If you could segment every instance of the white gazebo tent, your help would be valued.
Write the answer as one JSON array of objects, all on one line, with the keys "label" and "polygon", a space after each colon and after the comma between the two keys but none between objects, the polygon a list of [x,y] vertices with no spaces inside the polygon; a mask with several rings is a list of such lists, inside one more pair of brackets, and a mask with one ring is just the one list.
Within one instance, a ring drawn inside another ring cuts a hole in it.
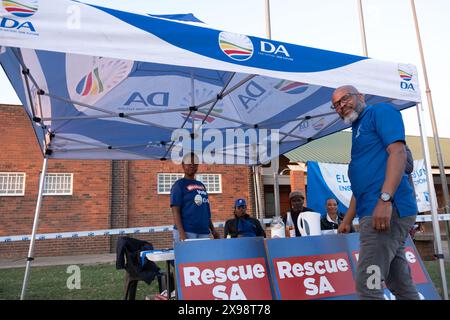
[{"label": "white gazebo tent", "polygon": [[[203,154],[208,150],[213,163],[259,164],[299,146],[348,127],[330,108],[330,98],[334,89],[344,84],[352,85],[365,94],[367,103],[389,102],[400,110],[417,105],[421,101],[416,67],[409,64],[380,61],[368,58],[312,48],[208,28],[186,16],[157,16],[120,11],[100,5],[101,1],[84,2],[65,0],[57,1],[42,0],[4,4],[0,25],[0,62],[28,113],[44,156],[34,223],[22,295],[24,299],[33,254],[44,180],[48,159],[175,159],[186,145]],[[433,227],[438,243],[442,279],[445,281],[434,190],[430,183],[430,190],[433,197]],[[222,139],[230,131],[244,133],[244,141]],[[427,140],[422,138],[428,171],[431,176]],[[66,12],[81,12],[78,21],[68,21]],[[213,136],[222,143],[210,144]],[[422,121],[422,111],[418,106],[419,121]]]}]

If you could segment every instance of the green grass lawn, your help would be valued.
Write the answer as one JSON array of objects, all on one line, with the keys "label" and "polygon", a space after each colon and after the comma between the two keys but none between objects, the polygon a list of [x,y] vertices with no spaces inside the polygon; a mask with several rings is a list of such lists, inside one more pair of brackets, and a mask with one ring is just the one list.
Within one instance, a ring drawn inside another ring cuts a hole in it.
[{"label": "green grass lawn", "polygon": [[[440,275],[439,262],[437,261],[424,261],[425,268],[426,268],[440,296],[443,297],[442,287],[442,283]],[[445,262],[446,277],[447,283],[447,292],[450,292],[450,262]]]},{"label": "green grass lawn", "polygon": [[[123,299],[125,270],[115,270],[115,264],[98,264],[100,265],[80,266],[81,276],[80,289],[68,289],[67,285],[67,281],[71,274],[67,272],[67,266],[41,267],[31,267],[30,280],[27,293],[27,299],[58,300],[118,300]],[[15,268],[13,269],[4,269],[0,270],[0,299],[12,300],[13,299],[19,299],[24,275],[24,268]],[[158,285],[155,279],[150,286],[141,281],[139,283],[136,298],[138,300],[143,300],[146,295],[151,296],[158,292]],[[439,266],[437,262],[424,262],[427,269],[439,293],[442,293]],[[446,262],[446,269],[447,281],[450,282],[450,263]],[[164,269],[164,265],[160,264],[161,269]]]},{"label": "green grass lawn", "polygon": [[[115,264],[86,265],[80,265],[81,278],[80,289],[68,289],[67,284],[67,280],[74,273],[67,273],[67,266],[39,267],[31,267],[30,278],[27,293],[27,299],[58,300],[119,300],[123,298],[124,292],[125,270],[116,270]],[[21,291],[25,268],[15,268],[13,269],[4,269],[0,270],[0,299],[19,299]],[[136,296],[136,300],[143,300],[146,295],[151,296],[158,292],[158,283],[156,279],[148,286],[144,281],[139,281]]]}]

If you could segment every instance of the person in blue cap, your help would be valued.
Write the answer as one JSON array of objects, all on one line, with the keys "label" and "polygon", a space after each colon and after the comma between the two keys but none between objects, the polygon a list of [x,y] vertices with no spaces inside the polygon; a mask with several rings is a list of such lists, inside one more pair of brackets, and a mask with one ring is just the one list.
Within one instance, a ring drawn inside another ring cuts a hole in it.
[{"label": "person in blue cap", "polygon": [[265,232],[262,227],[258,220],[248,215],[246,211],[247,207],[245,199],[238,199],[235,201],[234,212],[234,218],[227,220],[225,224],[224,231],[224,236],[225,238],[229,237],[233,238],[242,237],[266,237]]}]

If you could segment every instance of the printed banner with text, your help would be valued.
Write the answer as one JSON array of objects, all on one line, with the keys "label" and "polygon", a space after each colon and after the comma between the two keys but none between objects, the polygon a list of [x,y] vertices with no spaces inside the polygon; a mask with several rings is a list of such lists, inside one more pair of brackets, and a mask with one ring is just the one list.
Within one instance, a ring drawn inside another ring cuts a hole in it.
[{"label": "printed banner with text", "polygon": [[[358,299],[355,288],[355,274],[359,250],[359,233],[343,235],[332,235],[277,239],[266,240],[270,271],[273,276],[274,290],[276,299],[283,300],[328,299]],[[414,282],[418,290],[421,299],[439,300],[440,298],[410,238],[408,238],[405,247],[405,256],[410,266]],[[384,292],[385,299],[392,300],[396,297],[385,287]]]},{"label": "printed banner with text", "polygon": [[175,261],[178,295],[179,299],[188,300],[272,300],[273,296],[270,282],[270,278],[263,238],[258,237],[244,238],[209,240],[187,241],[175,244]]},{"label": "printed banner with text", "polygon": [[[348,209],[352,193],[350,181],[348,177],[348,165],[344,164],[322,163],[309,161],[307,164],[308,172],[308,181],[307,206],[315,211],[325,215],[326,213],[326,200],[330,198],[335,198],[338,203],[338,207],[339,211],[345,213]],[[417,204],[419,212],[426,212],[431,210],[426,171],[424,159],[414,160],[414,170],[411,175],[413,180]]]}]

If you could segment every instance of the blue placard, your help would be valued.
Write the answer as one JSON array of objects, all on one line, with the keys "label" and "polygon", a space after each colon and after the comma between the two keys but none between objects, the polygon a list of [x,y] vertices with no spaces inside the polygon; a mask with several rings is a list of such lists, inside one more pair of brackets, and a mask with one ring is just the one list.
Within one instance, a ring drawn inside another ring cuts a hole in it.
[{"label": "blue placard", "polygon": [[273,300],[273,295],[263,237],[253,237],[251,238],[242,238],[179,242],[175,244],[175,264],[178,295],[179,299],[188,300],[195,300],[199,299],[206,300]]},{"label": "blue placard", "polygon": [[[275,298],[284,300],[299,299],[358,299],[355,289],[355,283],[354,279],[359,249],[359,233],[342,235],[330,235],[267,240],[266,242],[270,269],[273,279]],[[405,247],[405,254],[411,268],[413,279],[422,299],[440,299],[412,241],[408,238]],[[396,299],[389,290],[385,288],[385,299]]]}]

